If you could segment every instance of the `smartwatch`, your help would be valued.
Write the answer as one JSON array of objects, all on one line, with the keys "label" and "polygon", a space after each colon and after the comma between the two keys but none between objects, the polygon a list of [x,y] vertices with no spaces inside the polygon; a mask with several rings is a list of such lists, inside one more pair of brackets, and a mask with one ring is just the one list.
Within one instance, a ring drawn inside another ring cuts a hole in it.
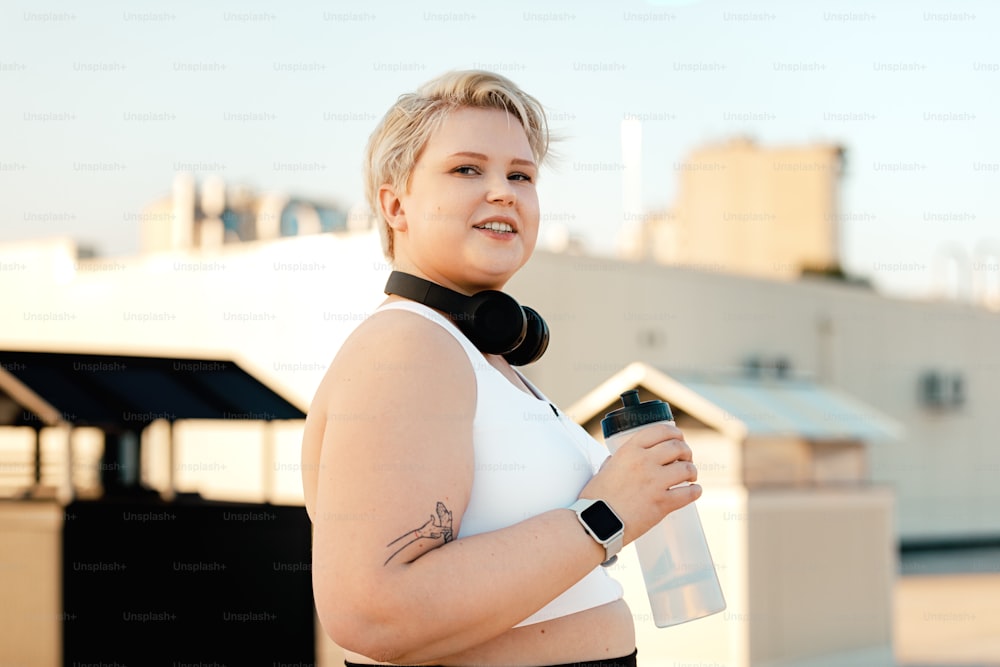
[{"label": "smartwatch", "polygon": [[623,546],[624,528],[624,523],[605,501],[592,499],[580,499],[568,508],[574,511],[585,530],[591,537],[605,548],[605,561],[600,565],[607,567],[613,564],[617,559],[617,554]]}]

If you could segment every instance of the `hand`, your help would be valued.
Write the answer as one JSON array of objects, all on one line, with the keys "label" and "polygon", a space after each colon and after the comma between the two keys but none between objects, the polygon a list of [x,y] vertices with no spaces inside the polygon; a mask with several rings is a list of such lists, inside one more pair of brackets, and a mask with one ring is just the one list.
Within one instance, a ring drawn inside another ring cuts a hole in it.
[{"label": "hand", "polygon": [[453,514],[440,500],[436,505],[436,516],[430,515],[428,521],[418,528],[405,533],[385,546],[395,551],[386,559],[384,564],[388,564],[392,559],[403,551],[409,546],[422,539],[438,539],[443,538],[443,543],[448,543],[454,539],[453,526]]},{"label": "hand", "polygon": [[691,449],[684,440],[682,432],[674,425],[658,423],[639,430],[622,444],[616,452],[604,462],[600,470],[581,491],[579,498],[603,499],[622,519],[625,524],[624,543],[628,544],[649,530],[670,512],[679,509],[700,497],[702,488],[694,483],[697,479],[697,468],[693,465]]},{"label": "hand", "polygon": [[453,528],[452,527],[452,513],[445,507],[443,503],[437,502],[436,509],[437,516],[431,515],[428,521],[417,530],[418,537],[436,539],[444,537],[446,542],[451,541]]}]

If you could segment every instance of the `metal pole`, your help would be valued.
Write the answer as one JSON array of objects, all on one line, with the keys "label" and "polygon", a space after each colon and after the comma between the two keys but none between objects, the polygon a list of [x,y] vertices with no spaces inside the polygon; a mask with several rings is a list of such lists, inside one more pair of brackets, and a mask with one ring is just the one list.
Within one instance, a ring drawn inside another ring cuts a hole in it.
[{"label": "metal pole", "polygon": [[41,487],[41,470],[42,464],[41,449],[41,445],[40,441],[41,437],[41,428],[34,428],[34,435],[35,433],[33,460],[33,485],[35,492]]},{"label": "metal pole", "polygon": [[74,458],[73,443],[73,436],[74,430],[73,426],[68,424],[64,426],[65,435],[64,442],[64,455],[65,465],[63,478],[59,494],[61,502],[66,505],[72,502],[75,498],[75,489],[73,481]]},{"label": "metal pole", "polygon": [[174,430],[174,424],[173,420],[166,420],[167,449],[167,480],[166,487],[161,494],[161,498],[166,501],[173,501],[176,497],[175,474],[175,453]]},{"label": "metal pole", "polygon": [[270,503],[273,498],[275,481],[274,483],[275,449],[274,421],[269,420],[264,422],[262,437],[262,484],[263,502]]}]

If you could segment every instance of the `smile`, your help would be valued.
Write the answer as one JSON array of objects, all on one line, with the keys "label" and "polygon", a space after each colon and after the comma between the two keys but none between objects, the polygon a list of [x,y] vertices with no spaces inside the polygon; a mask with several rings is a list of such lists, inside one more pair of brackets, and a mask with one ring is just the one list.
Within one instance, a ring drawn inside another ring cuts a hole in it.
[{"label": "smile", "polygon": [[514,228],[510,223],[493,221],[476,226],[477,229],[487,229],[495,232],[508,233],[514,233]]}]

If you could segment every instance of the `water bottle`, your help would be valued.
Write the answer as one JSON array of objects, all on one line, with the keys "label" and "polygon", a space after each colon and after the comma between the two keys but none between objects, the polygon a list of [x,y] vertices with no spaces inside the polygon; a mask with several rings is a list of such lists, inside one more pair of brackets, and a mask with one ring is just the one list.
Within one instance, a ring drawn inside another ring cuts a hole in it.
[{"label": "water bottle", "polygon": [[[654,620],[656,626],[662,628],[701,618],[724,610],[726,605],[695,503],[691,503],[669,514],[659,523],[635,541],[636,548]],[[622,407],[607,414],[602,421],[602,428],[607,446],[613,454],[622,443],[640,429],[659,422],[675,423],[669,405],[659,400],[640,402],[638,391],[631,390],[621,394]]]}]

